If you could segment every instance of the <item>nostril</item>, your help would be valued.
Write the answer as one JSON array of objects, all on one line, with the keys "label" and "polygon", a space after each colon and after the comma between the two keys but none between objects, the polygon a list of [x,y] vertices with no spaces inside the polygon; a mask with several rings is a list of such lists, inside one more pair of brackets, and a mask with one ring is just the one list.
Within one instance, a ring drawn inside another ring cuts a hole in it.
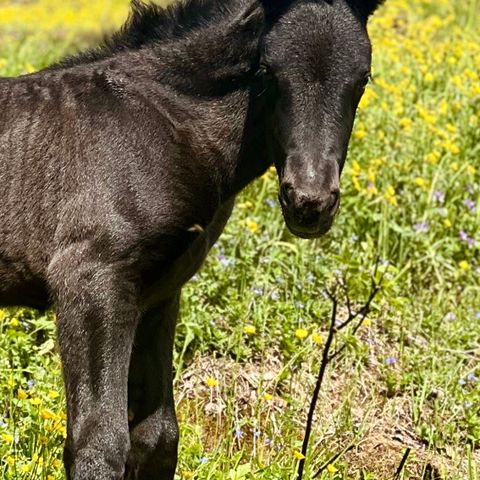
[{"label": "nostril", "polygon": [[280,188],[280,196],[283,201],[285,205],[290,205],[292,202],[292,196],[293,188],[290,183],[283,183]]},{"label": "nostril", "polygon": [[335,208],[339,201],[340,196],[340,192],[338,189],[331,191],[329,207],[331,209]]}]

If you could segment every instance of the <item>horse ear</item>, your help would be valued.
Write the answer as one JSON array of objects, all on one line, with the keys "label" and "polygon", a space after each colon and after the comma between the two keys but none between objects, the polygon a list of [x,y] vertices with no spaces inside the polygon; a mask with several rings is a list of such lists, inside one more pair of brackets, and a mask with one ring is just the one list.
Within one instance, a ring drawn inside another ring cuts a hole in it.
[{"label": "horse ear", "polygon": [[362,16],[366,21],[369,16],[373,14],[375,11],[385,0],[348,0],[352,5]]},{"label": "horse ear", "polygon": [[264,19],[264,13],[259,3],[255,0],[250,0],[245,7],[235,19],[232,23],[231,28],[235,29],[246,30],[246,29],[255,30],[260,27],[263,23]]}]

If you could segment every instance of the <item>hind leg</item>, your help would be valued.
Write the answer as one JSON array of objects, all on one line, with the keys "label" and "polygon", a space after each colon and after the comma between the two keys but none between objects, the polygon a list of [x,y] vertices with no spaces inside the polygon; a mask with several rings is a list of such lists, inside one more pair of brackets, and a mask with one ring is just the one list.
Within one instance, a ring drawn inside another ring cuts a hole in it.
[{"label": "hind leg", "polygon": [[130,434],[131,442],[131,450],[128,462],[128,478],[139,480],[173,480],[177,461],[178,432],[173,395],[173,382],[172,361],[174,335],[179,303],[179,293],[145,314],[138,327],[130,366],[129,385]]}]

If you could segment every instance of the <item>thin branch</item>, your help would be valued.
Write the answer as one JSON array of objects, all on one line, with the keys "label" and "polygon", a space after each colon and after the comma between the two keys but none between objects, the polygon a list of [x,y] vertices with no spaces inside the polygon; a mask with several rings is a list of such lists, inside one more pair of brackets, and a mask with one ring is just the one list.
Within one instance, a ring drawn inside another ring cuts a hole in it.
[{"label": "thin branch", "polygon": [[328,465],[332,464],[340,457],[351,450],[357,445],[353,444],[352,444],[350,445],[331,457],[331,458],[326,461],[313,476],[313,478],[317,478],[328,466]]},{"label": "thin branch", "polygon": [[410,454],[412,448],[408,447],[405,452],[403,456],[399,466],[393,478],[393,480],[399,480],[400,478],[401,473],[403,470]]},{"label": "thin branch", "polygon": [[333,302],[330,326],[327,339],[323,349],[322,358],[320,369],[313,394],[308,414],[306,428],[302,448],[302,452],[303,458],[299,461],[298,468],[298,474],[297,479],[302,480],[304,467],[313,423],[313,418],[326,369],[329,362],[328,358],[329,354],[329,350],[335,334],[335,324],[337,313],[337,300],[335,296],[328,291],[327,294]]},{"label": "thin branch", "polygon": [[[356,334],[369,312],[372,302],[380,290],[385,273],[385,270],[381,275],[378,284],[375,280],[378,270],[378,261],[377,261],[372,279],[372,288],[367,300],[361,308],[357,312],[352,312],[350,299],[347,285],[344,279],[337,279],[332,291],[326,289],[326,294],[332,302],[332,310],[327,338],[322,353],[322,357],[319,371],[309,408],[303,443],[301,452],[303,457],[298,463],[297,476],[297,480],[302,480],[308,448],[313,426],[313,419],[324,378],[327,367],[349,344],[345,343],[333,353],[329,354],[335,336],[337,332],[352,324],[358,317],[359,319],[354,325],[352,331],[352,335]],[[336,326],[338,305],[339,300],[336,295],[337,290],[339,286],[343,289],[348,311],[348,316],[346,320],[338,326]],[[317,473],[314,478],[318,476],[326,467],[344,453],[354,447],[351,446],[331,458]]]}]

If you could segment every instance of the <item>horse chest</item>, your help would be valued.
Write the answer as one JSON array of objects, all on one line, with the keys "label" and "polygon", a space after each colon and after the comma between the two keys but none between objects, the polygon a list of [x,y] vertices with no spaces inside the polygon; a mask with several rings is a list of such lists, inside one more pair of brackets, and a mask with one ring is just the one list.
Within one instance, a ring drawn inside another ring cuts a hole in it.
[{"label": "horse chest", "polygon": [[158,302],[166,299],[176,292],[198,271],[212,246],[217,240],[221,234],[231,214],[234,203],[234,198],[232,198],[219,207],[215,213],[212,220],[207,227],[199,231],[197,236],[180,256],[167,266],[166,270],[157,281],[144,292],[142,304],[146,307],[151,306]]}]

